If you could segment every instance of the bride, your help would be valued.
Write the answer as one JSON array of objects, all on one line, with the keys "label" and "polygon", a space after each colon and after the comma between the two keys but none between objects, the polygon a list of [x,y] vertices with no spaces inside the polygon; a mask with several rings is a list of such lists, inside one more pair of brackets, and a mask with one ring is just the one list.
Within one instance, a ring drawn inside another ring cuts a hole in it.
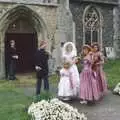
[{"label": "bride", "polygon": [[62,60],[65,62],[69,62],[71,65],[70,69],[69,69],[72,74],[73,84],[73,90],[74,96],[76,96],[77,97],[79,89],[80,83],[79,74],[78,69],[76,63],[77,51],[75,46],[74,43],[70,42],[68,42],[64,44],[62,52]]}]

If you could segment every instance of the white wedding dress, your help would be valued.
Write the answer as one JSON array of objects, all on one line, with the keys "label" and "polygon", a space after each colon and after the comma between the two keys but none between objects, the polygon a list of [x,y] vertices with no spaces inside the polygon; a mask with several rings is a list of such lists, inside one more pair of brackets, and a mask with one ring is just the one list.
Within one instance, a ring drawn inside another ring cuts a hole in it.
[{"label": "white wedding dress", "polygon": [[75,63],[75,59],[74,58],[76,57],[70,54],[65,54],[63,57],[63,59],[71,64],[71,66],[69,70],[71,72],[73,81],[73,92],[74,96],[78,96],[79,92],[78,94],[79,90],[80,82],[80,78],[77,66]]}]

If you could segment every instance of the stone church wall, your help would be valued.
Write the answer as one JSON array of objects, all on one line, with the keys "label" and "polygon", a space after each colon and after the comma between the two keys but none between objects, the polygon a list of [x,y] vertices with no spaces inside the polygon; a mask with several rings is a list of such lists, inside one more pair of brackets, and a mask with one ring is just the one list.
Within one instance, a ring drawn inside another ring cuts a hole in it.
[{"label": "stone church wall", "polygon": [[118,0],[69,0],[71,1],[75,2],[73,1],[80,2],[84,2],[97,3],[108,4],[117,5],[118,4]]},{"label": "stone church wall", "polygon": [[106,46],[111,46],[112,48],[113,44],[113,37],[114,33],[113,24],[113,7],[115,7],[111,5],[95,4],[91,3],[93,4],[91,4],[87,2],[70,2],[70,8],[73,15],[73,19],[76,24],[76,41],[78,45],[79,43],[79,46],[77,47],[81,48],[83,41],[83,22],[82,24],[83,14],[85,9],[88,5],[92,5],[97,8],[98,8],[99,11],[103,17],[103,25],[102,30],[103,38],[102,36],[103,41],[103,45]]},{"label": "stone church wall", "polygon": [[74,28],[75,28],[74,24],[75,25],[73,21],[73,17],[71,12],[69,8],[69,0],[61,0],[57,10],[57,22],[56,33],[55,37],[56,36],[55,48],[53,53],[53,57],[57,58],[56,59],[56,67],[57,67],[61,66],[61,62],[62,62],[61,58],[62,54],[62,49],[61,44],[68,41],[75,42],[75,33]]},{"label": "stone church wall", "polygon": [[[4,49],[4,43],[5,33],[8,27],[15,19],[21,17],[18,15],[22,14],[21,12],[22,10],[23,14],[28,15],[28,20],[30,16],[30,19],[35,22],[33,23],[36,29],[37,33],[38,41],[38,45],[41,39],[45,39],[48,40],[49,46],[48,48],[50,52],[50,50],[53,43],[53,36],[55,35],[56,29],[57,7],[58,7],[57,4],[46,4],[42,5],[40,4],[34,5],[26,3],[23,4],[19,3],[15,3],[15,2],[11,4],[11,1],[7,1],[9,2],[1,2],[0,5],[0,78],[4,77],[5,70],[5,66]],[[40,25],[39,23],[40,21]]]},{"label": "stone church wall", "polygon": [[120,0],[118,0],[119,2],[118,6],[115,7],[113,12],[114,18],[114,45],[117,56],[117,58],[120,58]]}]

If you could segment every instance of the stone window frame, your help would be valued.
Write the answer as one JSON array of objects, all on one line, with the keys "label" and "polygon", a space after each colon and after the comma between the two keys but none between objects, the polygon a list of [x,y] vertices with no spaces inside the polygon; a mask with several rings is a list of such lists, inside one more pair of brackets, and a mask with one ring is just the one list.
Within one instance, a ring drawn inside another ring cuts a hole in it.
[{"label": "stone window frame", "polygon": [[[99,21],[98,35],[97,38],[98,36],[98,41],[97,42],[99,43],[101,50],[103,46],[103,38],[102,40],[103,34],[102,35],[103,29],[103,17],[98,6],[92,5],[88,5],[87,8],[86,6],[84,11],[82,20],[83,24],[83,45],[86,43],[85,36],[86,38],[85,33],[86,30],[85,25],[85,20],[86,14],[90,11],[88,10],[94,9],[94,10],[96,13],[98,17]],[[91,38],[91,42],[89,43],[92,43],[92,35]]]}]

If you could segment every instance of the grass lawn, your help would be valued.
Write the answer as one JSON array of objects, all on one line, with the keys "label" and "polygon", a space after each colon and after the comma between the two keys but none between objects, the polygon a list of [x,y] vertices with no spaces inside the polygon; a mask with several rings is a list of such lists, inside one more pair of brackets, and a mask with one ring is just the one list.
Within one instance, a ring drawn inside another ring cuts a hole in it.
[{"label": "grass lawn", "polygon": [[115,87],[118,82],[120,82],[120,60],[110,60],[106,62],[104,69],[106,73],[108,84],[109,88],[112,89]]},{"label": "grass lawn", "polygon": [[[20,76],[18,75],[19,80],[21,77],[21,80],[14,81],[10,81],[0,80],[0,120],[30,120],[30,117],[28,116],[26,111],[24,110],[33,102],[31,101],[35,100],[35,97],[33,95],[29,96],[25,94],[25,89],[27,90],[27,88],[35,88],[36,79],[34,77],[34,74],[31,76],[24,77],[26,76]],[[57,81],[57,76],[52,76],[50,79],[50,83],[55,83],[56,79]],[[42,96],[45,98],[47,96]],[[28,93],[28,94],[32,94],[32,93]],[[42,94],[44,95],[44,93]],[[28,91],[29,92],[29,89]]]},{"label": "grass lawn", "polygon": [[[19,79],[21,80],[14,81],[16,82],[10,81],[0,80],[0,120],[30,120],[29,116],[28,116],[26,111],[25,113],[25,108],[29,105],[30,105],[33,99],[33,96],[26,96],[25,91],[24,92],[23,88],[32,87],[30,86],[35,87],[36,79],[35,80],[34,75],[30,75],[32,76],[26,77],[19,76]],[[114,60],[116,61],[109,60],[111,61],[107,61],[104,68],[107,76],[109,87],[110,88],[114,88],[115,85],[119,82],[120,82],[120,60]],[[50,83],[57,83],[58,81],[58,80],[57,76],[52,76],[50,79]]]},{"label": "grass lawn", "polygon": [[18,88],[16,88],[14,84],[12,82],[8,82],[0,81],[0,120],[29,120],[29,117],[25,111],[25,107],[31,103],[32,102],[32,98],[28,97],[24,95],[22,89]]}]

